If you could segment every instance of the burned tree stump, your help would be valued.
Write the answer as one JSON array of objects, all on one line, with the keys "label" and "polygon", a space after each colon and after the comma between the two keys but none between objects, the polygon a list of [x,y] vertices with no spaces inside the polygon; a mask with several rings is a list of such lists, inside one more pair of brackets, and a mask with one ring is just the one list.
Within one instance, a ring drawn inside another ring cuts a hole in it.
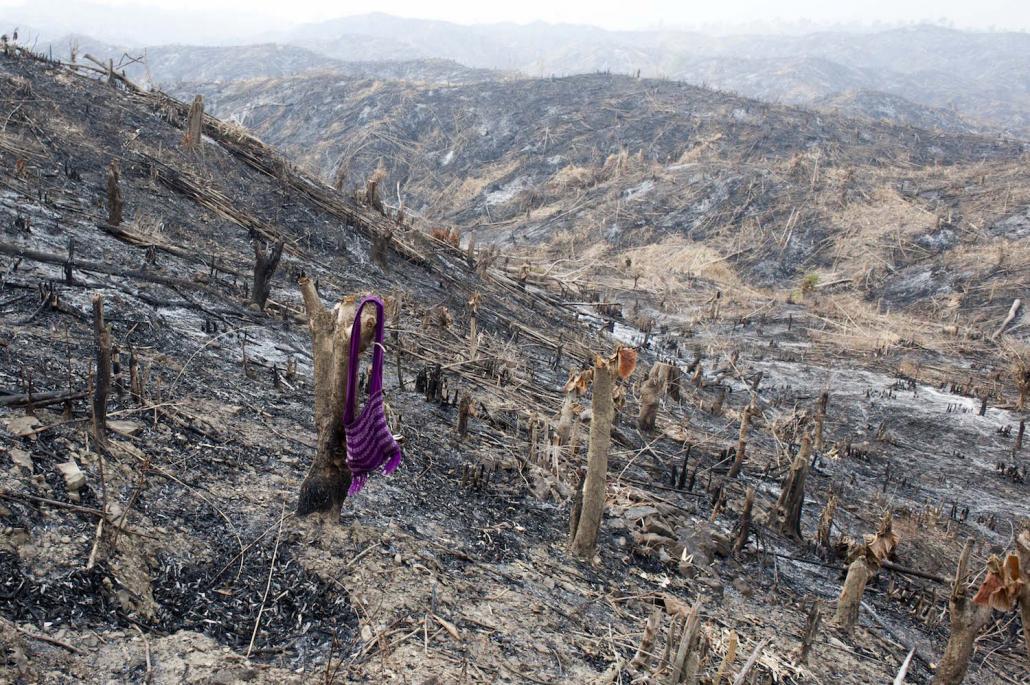
[{"label": "burned tree stump", "polygon": [[572,542],[572,552],[587,559],[593,555],[604,507],[608,454],[614,410],[612,395],[613,383],[613,374],[607,363],[599,359],[594,369],[591,424],[589,434],[588,463],[582,491],[582,505]]},{"label": "burned tree stump", "polygon": [[387,171],[381,159],[376,168],[367,180],[364,188],[358,191],[358,195],[357,199],[359,203],[369,207],[384,215],[386,214],[386,209],[379,191],[380,184],[387,178]]},{"label": "burned tree stump", "polygon": [[[346,452],[344,422],[345,392],[349,364],[351,325],[353,321],[354,303],[340,303],[330,311],[324,306],[310,277],[302,276],[299,281],[312,338],[314,377],[314,404],[317,439],[316,453],[300,490],[297,513],[300,517],[318,512],[334,522],[338,517],[351,481],[351,474],[346,465]],[[370,342],[375,330],[375,312],[370,311],[362,322],[362,338],[359,350],[363,351]]]},{"label": "burned tree stump", "polygon": [[654,430],[661,397],[665,394],[672,374],[672,366],[662,362],[656,362],[652,367],[647,378],[641,387],[640,405],[637,423],[638,430],[642,432],[650,432]]},{"label": "burned tree stump", "polygon": [[371,247],[371,260],[385,272],[388,266],[388,255],[393,239],[393,231],[390,227],[389,229],[379,231],[372,236]]},{"label": "burned tree stump", "polygon": [[810,465],[811,443],[810,437],[806,435],[802,437],[801,446],[788,473],[783,482],[780,495],[775,508],[775,516],[778,520],[779,528],[781,533],[796,540],[802,540],[801,527],[801,518],[804,499],[804,492],[805,482]]},{"label": "burned tree stump", "polygon": [[652,659],[653,653],[653,646],[660,626],[663,613],[661,609],[655,608],[647,619],[641,640],[640,646],[629,664],[631,668],[639,670],[647,669]]},{"label": "burned tree stump", "polygon": [[592,416],[590,425],[587,469],[582,488],[582,504],[579,515],[575,517],[571,546],[573,553],[582,558],[591,558],[594,553],[605,503],[607,467],[615,405],[613,396],[616,376],[627,378],[635,368],[636,354],[632,349],[620,347],[613,356],[607,359],[597,356],[594,363],[593,377]]},{"label": "burned tree stump", "polygon": [[724,676],[727,678],[727,683],[729,683],[729,678],[731,674],[730,670],[735,659],[738,645],[738,637],[736,631],[731,630],[728,639],[726,651],[721,661],[715,676],[712,681],[712,685],[722,685]]},{"label": "burned tree stump", "polygon": [[1023,582],[1020,593],[1017,597],[1017,602],[1020,613],[1027,656],[1030,660],[1030,530],[1024,529],[1016,538],[1015,543],[1022,575]]},{"label": "burned tree stump", "polygon": [[464,438],[467,434],[468,430],[468,421],[469,417],[472,413],[472,398],[467,392],[461,396],[458,407],[458,416],[457,431],[460,438]]},{"label": "burned tree stump", "polygon": [[561,408],[558,422],[556,426],[556,433],[560,445],[565,445],[570,443],[576,417],[576,409],[575,394],[574,390],[570,390],[566,394]]},{"label": "burned tree stump", "polygon": [[817,634],[822,615],[821,609],[818,600],[814,600],[807,618],[805,633],[797,656],[795,660],[795,665],[803,665],[806,663]]},{"label": "burned tree stump", "polygon": [[817,541],[820,546],[827,550],[833,555],[835,551],[832,542],[832,531],[833,521],[838,502],[836,495],[831,494],[821,514],[817,530]]},{"label": "burned tree stump", "polygon": [[744,507],[738,525],[737,534],[733,549],[734,554],[739,554],[745,547],[747,543],[750,531],[751,519],[754,500],[756,492],[754,486],[749,486],[746,492]]},{"label": "burned tree stump", "polygon": [[251,294],[251,302],[260,309],[264,309],[271,292],[271,283],[280,261],[285,242],[281,239],[277,241],[266,252],[266,246],[260,238],[255,237],[254,244],[255,262],[253,274],[253,286]]},{"label": "burned tree stump", "polygon": [[878,570],[878,566],[868,560],[865,554],[859,554],[855,560],[849,565],[847,575],[838,600],[838,605],[834,617],[834,623],[847,632],[851,633],[858,618],[863,593],[866,585]]},{"label": "burned tree stump", "polygon": [[112,371],[112,350],[110,329],[105,324],[104,317],[103,298],[99,293],[92,297],[92,303],[94,319],[94,337],[96,349],[95,356],[95,376],[92,403],[92,424],[94,436],[97,443],[102,446],[106,446],[107,408],[107,401],[110,388]]},{"label": "burned tree stump", "polygon": [[968,538],[960,555],[949,601],[950,627],[950,635],[931,685],[959,685],[964,679],[973,652],[976,637],[988,620],[990,613],[990,608],[975,604],[968,595],[968,564],[974,541]]},{"label": "burned tree stump", "polygon": [[186,124],[186,131],[183,137],[183,146],[189,150],[196,150],[202,139],[204,108],[203,97],[198,94],[195,97],[189,109]]},{"label": "burned tree stump", "polygon": [[747,441],[747,437],[751,415],[754,410],[753,404],[749,404],[744,409],[742,414],[736,451],[734,460],[728,473],[728,478],[734,478],[738,476],[741,470],[744,461]]},{"label": "burned tree stump", "polygon": [[112,160],[108,167],[107,182],[108,224],[112,226],[119,226],[123,218],[123,201],[119,183],[120,179],[120,174],[118,165],[116,160]]},{"label": "burned tree stump", "polygon": [[850,633],[858,619],[862,598],[866,584],[878,571],[882,563],[892,554],[898,539],[892,528],[892,516],[888,510],[882,518],[878,532],[874,535],[866,537],[865,543],[856,549],[840,594],[833,622],[844,631]]},{"label": "burned tree stump", "polygon": [[676,685],[683,682],[690,683],[695,682],[701,658],[700,649],[701,632],[700,613],[701,603],[699,599],[690,609],[686,619],[675,656],[670,666],[670,672],[666,681],[667,685]]}]

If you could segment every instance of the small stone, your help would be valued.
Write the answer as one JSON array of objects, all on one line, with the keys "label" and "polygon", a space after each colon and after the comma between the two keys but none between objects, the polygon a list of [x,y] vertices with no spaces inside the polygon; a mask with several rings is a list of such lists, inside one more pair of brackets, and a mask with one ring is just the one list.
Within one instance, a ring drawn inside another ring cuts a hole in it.
[{"label": "small stone", "polygon": [[20,547],[27,544],[31,541],[31,536],[26,528],[12,528],[9,534],[10,543],[16,548]]},{"label": "small stone", "polygon": [[142,428],[142,425],[134,421],[122,420],[107,420],[107,427],[111,430],[125,436],[132,436],[139,432]]},{"label": "small stone", "polygon": [[701,577],[696,581],[709,588],[716,597],[722,597],[724,593],[724,585],[719,577],[714,575],[709,577]]},{"label": "small stone", "polygon": [[38,419],[34,416],[18,416],[6,419],[5,422],[8,432],[18,437],[34,436],[35,430],[42,425]]},{"label": "small stone", "polygon": [[71,460],[57,465],[57,470],[61,473],[64,478],[67,490],[70,492],[75,492],[82,488],[86,482],[85,476],[75,461]]},{"label": "small stone", "polygon": [[648,516],[654,515],[659,513],[658,509],[652,506],[643,505],[645,506],[637,506],[628,508],[623,514],[624,518],[631,522],[635,522]]},{"label": "small stone", "polygon": [[403,561],[402,557],[400,553],[396,553],[394,557],[394,563],[400,565]]},{"label": "small stone", "polygon": [[212,674],[207,682],[211,685],[233,685],[237,680],[233,673],[227,669],[222,669]]},{"label": "small stone", "polygon": [[16,448],[11,448],[8,453],[14,464],[24,472],[31,474],[33,470],[33,464],[30,452]]},{"label": "small stone", "polygon": [[105,512],[107,520],[113,522],[117,520],[124,512],[122,506],[114,502],[109,502],[105,508]]},{"label": "small stone", "polygon": [[71,543],[72,539],[69,535],[65,535],[60,538],[60,542],[66,545]]},{"label": "small stone", "polygon": [[752,588],[750,586],[743,578],[737,577],[732,582],[733,587],[744,597],[748,597],[752,596],[753,592]]}]

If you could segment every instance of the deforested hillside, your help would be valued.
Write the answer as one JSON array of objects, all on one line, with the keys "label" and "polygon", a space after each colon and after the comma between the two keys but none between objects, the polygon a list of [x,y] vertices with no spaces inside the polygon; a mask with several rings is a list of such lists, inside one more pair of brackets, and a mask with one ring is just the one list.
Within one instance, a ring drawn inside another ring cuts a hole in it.
[{"label": "deforested hillside", "polygon": [[[256,81],[203,89],[215,109],[281,147],[291,158],[346,190],[360,185],[382,166],[385,201],[427,221],[454,225],[479,239],[533,252],[543,245],[554,258],[573,256],[606,272],[636,251],[655,246],[681,256],[674,268],[685,275],[700,275],[716,264],[728,288],[743,284],[791,292],[805,277],[853,294],[880,309],[901,309],[941,321],[969,323],[997,318],[1025,288],[1030,181],[1024,144],[987,137],[944,133],[768,104],[679,83],[602,75],[478,84],[448,88],[321,77]],[[641,265],[644,281],[657,285],[667,267],[649,270]],[[928,297],[939,304],[931,311],[924,307]]]},{"label": "deforested hillside", "polygon": [[868,119],[935,131],[958,133],[981,133],[985,135],[992,135],[990,131],[980,129],[961,118],[954,111],[917,105],[899,96],[875,91],[860,90],[854,91],[838,92],[820,99],[813,100],[809,106],[820,111],[836,113],[853,118]]},{"label": "deforested hillside", "polygon": [[296,46],[271,43],[229,46],[165,45],[136,47],[110,45],[86,36],[72,34],[47,43],[47,50],[58,58],[88,65],[109,64],[119,73],[142,87],[172,90],[187,80],[215,84],[259,78],[284,78],[312,72],[358,78],[373,78],[421,83],[468,83],[506,78],[504,73],[491,70],[469,68],[446,59],[431,59],[396,61],[385,60],[345,62]]},{"label": "deforested hillside", "polygon": [[[329,105],[275,120],[269,99],[244,124],[275,123],[288,148],[273,149],[242,126],[88,64],[66,65],[9,45],[0,51],[0,673],[10,682],[291,683],[959,683],[1021,682],[1026,673],[1030,537],[1025,430],[1030,384],[1025,307],[1001,301],[1017,289],[1027,218],[1018,146],[976,137],[950,137],[780,108],[671,84],[584,76],[572,95],[563,81],[430,89],[355,80],[325,94],[340,120],[320,119]],[[793,275],[809,241],[835,240],[849,269],[868,253],[870,288],[914,268],[919,232],[928,213],[938,240],[952,235],[972,271],[992,265],[995,274],[953,306],[970,317],[952,323],[945,295],[917,295],[924,317],[891,313],[817,278],[802,278],[794,292],[757,287],[765,263]],[[378,384],[367,370],[375,349],[385,353],[383,431],[404,447],[400,468],[353,491],[360,421],[345,423],[341,391],[349,368],[362,398]],[[349,339],[356,298],[371,292],[385,299],[383,340]],[[766,256],[764,192],[798,203],[777,229],[788,256]],[[871,233],[830,233],[812,207],[857,215]],[[331,124],[330,148],[302,150],[300,132]],[[345,152],[350,164],[339,190],[303,167],[337,171]],[[856,165],[855,179],[836,179],[845,158]],[[970,232],[998,237],[973,252]],[[634,204],[661,198],[652,218]],[[1008,217],[972,226],[972,215]]]}]

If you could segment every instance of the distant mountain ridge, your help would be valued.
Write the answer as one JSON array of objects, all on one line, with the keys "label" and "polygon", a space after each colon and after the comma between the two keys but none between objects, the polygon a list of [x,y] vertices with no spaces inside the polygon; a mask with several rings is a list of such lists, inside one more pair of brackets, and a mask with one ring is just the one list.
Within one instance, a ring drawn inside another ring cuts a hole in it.
[{"label": "distant mountain ridge", "polygon": [[[465,25],[372,13],[291,27],[261,34],[262,44],[227,47],[164,46],[147,49],[151,70],[157,82],[204,81],[225,82],[242,78],[277,77],[323,69],[355,76],[424,82],[466,83],[496,78],[495,71],[539,77],[605,72],[678,80],[772,102],[822,107],[829,101],[840,112],[867,117],[875,108],[883,117],[893,110],[906,114],[896,121],[959,131],[991,129],[1016,138],[1030,139],[1030,34],[1018,32],[972,32],[927,25],[872,31],[821,31],[797,35],[714,35],[679,30],[612,31],[590,26],[542,23]],[[874,92],[910,101],[912,106],[870,107],[846,94]],[[51,30],[29,32],[54,45],[57,53],[63,49]],[[914,117],[916,107],[939,109]],[[197,31],[195,43],[203,43],[206,33]],[[91,26],[99,19],[90,13]],[[101,28],[108,35],[116,28]]]},{"label": "distant mountain ridge", "polygon": [[606,71],[683,80],[772,101],[802,104],[848,91],[882,91],[930,107],[953,109],[966,119],[1024,137],[1030,134],[1030,34],[969,32],[927,25],[862,33],[825,31],[802,35],[746,35],[712,36],[686,31],[607,31],[596,27],[546,24],[496,24],[465,26],[446,22],[397,18],[382,14],[371,14],[300,26],[275,35],[275,40],[303,46],[342,60],[445,58],[470,66],[519,71],[533,77]]}]

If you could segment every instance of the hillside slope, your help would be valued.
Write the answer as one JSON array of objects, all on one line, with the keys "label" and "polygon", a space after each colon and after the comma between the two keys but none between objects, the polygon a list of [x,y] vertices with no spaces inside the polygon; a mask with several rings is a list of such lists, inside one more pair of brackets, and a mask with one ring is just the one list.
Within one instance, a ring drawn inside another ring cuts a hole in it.
[{"label": "hillside slope", "polygon": [[970,135],[954,135],[772,105],[683,84],[606,75],[595,75],[440,88],[321,77],[256,81],[218,87],[184,86],[183,95],[201,89],[219,114],[236,119],[307,167],[352,189],[384,164],[387,203],[406,207],[428,223],[455,224],[480,239],[533,251],[543,244],[553,256],[568,256],[572,243],[578,256],[600,258],[602,270],[621,260],[620,252],[666,241],[715,251],[699,260],[687,259],[682,270],[697,272],[697,264],[723,259],[746,284],[790,290],[808,273],[851,290],[868,301],[926,316],[925,298],[932,297],[942,304],[931,314],[944,320],[994,318],[1016,297],[1024,297],[1030,184],[1024,144]]},{"label": "hillside slope", "polygon": [[[695,605],[702,682],[714,680],[731,643],[740,643],[722,674],[764,682],[888,683],[914,647],[908,683],[928,683],[947,638],[946,589],[965,536],[977,539],[970,565],[978,571],[1028,520],[1025,454],[1014,447],[1014,428],[1027,414],[1016,405],[1022,317],[998,340],[866,314],[829,295],[794,303],[746,289],[725,292],[710,278],[686,275],[671,293],[593,280],[488,249],[459,249],[389,215],[319,182],[241,128],[208,117],[195,150],[184,147],[187,106],[166,96],[91,78],[17,49],[0,54],[0,218],[0,469],[0,679],[33,682],[569,682],[670,677],[680,624]],[[296,517],[297,491],[316,442],[310,336],[296,282],[301,274],[314,278],[324,303],[369,290],[392,297],[385,389],[392,431],[404,437],[402,469],[346,499],[342,520]],[[568,404],[578,441],[554,443],[565,380],[621,341],[638,349],[638,370],[618,384],[619,408],[611,443],[605,514],[595,559],[577,559],[565,544],[591,417]],[[898,549],[870,583],[853,633],[821,624],[805,664],[794,662],[813,605],[831,614],[850,545],[877,529],[884,511],[892,514]],[[831,397],[798,514],[805,542],[783,533],[776,515],[780,484],[813,422],[809,412],[824,387]],[[1019,679],[1025,660],[1017,618],[998,612],[986,627],[966,683]],[[115,349],[107,431],[91,429],[99,380],[93,307],[100,301]],[[654,429],[637,424],[642,382],[660,358],[685,374],[659,406]],[[285,250],[266,308],[248,305],[257,243],[282,239]],[[913,159],[1007,155],[1004,146],[947,139],[909,149]],[[726,472],[745,414],[752,421],[739,476]],[[784,141],[758,138],[754,148],[770,158],[791,153]],[[830,499],[839,504],[821,543],[811,542]],[[648,619],[654,636],[634,662]],[[457,403],[472,409],[460,435]],[[754,493],[750,526],[743,512],[748,491]],[[882,153],[874,138],[860,154]]]},{"label": "hillside slope", "polygon": [[270,43],[227,46],[163,45],[140,47],[115,46],[80,35],[72,34],[48,43],[48,48],[55,56],[68,61],[74,53],[78,61],[91,64],[86,55],[106,64],[110,59],[115,69],[135,83],[147,88],[173,89],[183,82],[221,83],[258,78],[282,78],[313,72],[351,77],[409,81],[419,83],[470,83],[504,78],[504,74],[491,70],[469,68],[446,59],[430,59],[399,61],[382,60],[361,62],[345,62],[296,46]]}]

